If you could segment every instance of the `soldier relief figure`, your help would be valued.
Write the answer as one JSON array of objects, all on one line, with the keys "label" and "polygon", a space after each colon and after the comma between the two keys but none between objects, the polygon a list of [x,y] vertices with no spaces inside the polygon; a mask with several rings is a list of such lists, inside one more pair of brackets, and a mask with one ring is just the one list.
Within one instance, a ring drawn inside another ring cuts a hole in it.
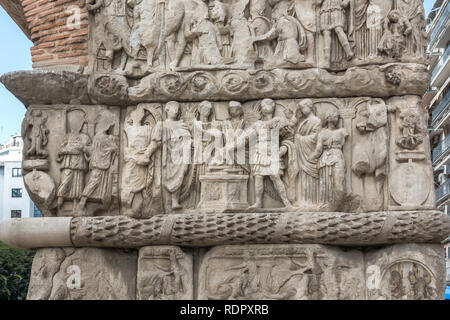
[{"label": "soldier relief figure", "polygon": [[325,61],[329,61],[331,53],[331,35],[333,31],[336,35],[349,60],[353,58],[354,54],[350,46],[347,35],[344,31],[344,27],[347,23],[346,19],[345,10],[350,4],[350,0],[323,0],[320,9],[320,28],[324,37],[324,43]]},{"label": "soldier relief figure", "polygon": [[264,177],[269,177],[282,201],[287,209],[291,209],[292,205],[287,196],[286,188],[281,179],[282,172],[279,159],[276,154],[280,154],[280,149],[277,150],[278,142],[273,140],[273,129],[279,129],[283,124],[283,118],[273,117],[275,109],[275,102],[270,99],[266,99],[261,102],[261,108],[262,120],[257,121],[252,128],[256,134],[256,145],[252,168],[252,173],[255,178],[255,194],[256,202],[250,209],[263,208],[264,181]]}]

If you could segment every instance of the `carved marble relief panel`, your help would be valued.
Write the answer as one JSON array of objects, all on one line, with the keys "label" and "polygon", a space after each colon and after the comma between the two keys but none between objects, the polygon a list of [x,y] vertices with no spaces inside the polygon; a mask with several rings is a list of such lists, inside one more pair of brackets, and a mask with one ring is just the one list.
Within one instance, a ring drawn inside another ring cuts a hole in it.
[{"label": "carved marble relief panel", "polygon": [[150,247],[144,247],[139,250],[138,268],[137,275],[137,291],[136,300],[170,300],[193,299],[194,290],[193,287],[193,259],[191,255],[184,252],[178,247],[170,246],[154,246]]},{"label": "carved marble relief panel", "polygon": [[23,165],[26,185],[33,199],[42,209],[45,215],[71,216],[84,215],[114,215],[121,214],[140,219],[163,213],[200,212],[243,212],[326,211],[330,212],[381,211],[391,208],[406,210],[431,208],[434,195],[429,180],[429,146],[424,128],[423,112],[418,105],[418,96],[403,96],[385,100],[377,98],[267,99],[244,102],[234,101],[222,101],[143,103],[125,108],[98,106],[31,106],[22,127],[25,140]]},{"label": "carved marble relief panel", "polygon": [[120,108],[97,106],[67,105],[44,106],[34,105],[29,107],[22,128],[22,134],[24,138],[24,149],[23,166],[25,185],[31,197],[38,205],[44,214],[52,216],[105,215],[119,215],[119,122]]},{"label": "carved marble relief panel", "polygon": [[423,57],[427,40],[425,29],[426,24],[421,0],[314,0],[309,1],[291,0],[174,0],[154,1],[132,0],[87,0],[87,8],[90,13],[90,56],[91,70],[95,73],[115,73],[134,78],[155,72],[205,70],[246,69],[251,70],[281,68],[300,69],[319,67],[340,70],[359,65],[376,64],[395,62],[413,62],[424,63]]},{"label": "carved marble relief panel", "polygon": [[133,250],[128,250],[96,248],[44,248],[38,250],[33,261],[27,300],[134,300],[136,296],[136,286],[137,252]]},{"label": "carved marble relief panel", "polygon": [[390,199],[389,208],[393,209],[402,208],[433,208],[435,201],[434,190],[430,157],[430,146],[426,127],[424,112],[421,106],[421,101],[419,97],[415,96],[405,96],[403,97],[394,97],[388,100],[391,111],[389,117],[391,122],[390,145],[391,152],[389,153],[390,163],[390,174],[389,183]]},{"label": "carved marble relief panel", "polygon": [[252,300],[269,299],[280,300],[284,299],[295,300],[359,299],[364,299],[364,263],[362,252],[355,250],[345,251],[335,248],[318,245],[279,245],[255,246],[227,246],[215,247],[205,255],[200,265],[199,280],[199,299],[227,299],[236,300],[243,299]]},{"label": "carved marble relief panel", "polygon": [[366,290],[368,299],[377,300],[427,300],[442,299],[445,288],[445,271],[444,252],[439,244],[426,246],[414,244],[404,244],[385,247],[379,250],[373,250],[366,253]]}]

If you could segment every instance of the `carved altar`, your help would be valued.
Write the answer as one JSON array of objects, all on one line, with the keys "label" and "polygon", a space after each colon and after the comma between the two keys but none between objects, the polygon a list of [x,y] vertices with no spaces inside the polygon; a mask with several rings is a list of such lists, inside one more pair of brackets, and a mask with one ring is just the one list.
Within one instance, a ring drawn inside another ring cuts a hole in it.
[{"label": "carved altar", "polygon": [[[422,1],[394,0],[176,0],[154,1],[124,0],[86,0],[89,17],[89,67],[84,74],[61,71],[15,72],[2,76],[1,80],[28,108],[21,131],[24,138],[23,169],[27,192],[46,217],[40,219],[7,221],[0,224],[0,240],[18,247],[38,249],[33,267],[28,299],[443,299],[445,274],[443,251],[439,243],[450,234],[450,221],[444,213],[436,210],[426,119],[420,100],[429,80],[424,53],[427,43]],[[69,277],[81,277],[80,287],[66,286]],[[120,279],[110,278],[114,272],[124,272]],[[80,273],[65,272],[76,265]],[[94,277],[99,269],[104,276]]]}]

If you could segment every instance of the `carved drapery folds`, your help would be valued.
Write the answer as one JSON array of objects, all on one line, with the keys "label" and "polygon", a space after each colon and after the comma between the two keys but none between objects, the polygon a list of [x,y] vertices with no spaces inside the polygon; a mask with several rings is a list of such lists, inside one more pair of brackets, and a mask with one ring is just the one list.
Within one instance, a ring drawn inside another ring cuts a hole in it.
[{"label": "carved drapery folds", "polygon": [[[120,112],[119,108],[99,106],[67,105],[54,105],[50,106],[36,105],[28,109],[23,125],[23,135],[26,139],[25,148],[33,149],[35,145],[41,144],[40,151],[47,158],[45,162],[34,159],[34,153],[25,153],[23,159],[23,169],[26,173],[25,182],[31,197],[37,197],[38,205],[42,203],[41,209],[46,216],[89,216],[101,214],[119,214],[119,116]],[[49,130],[43,127],[43,118],[49,123]],[[45,146],[41,145],[43,140],[48,140]],[[33,129],[39,124],[41,129]],[[34,128],[29,130],[30,124]],[[35,138],[39,134],[41,138]]]},{"label": "carved drapery folds", "polygon": [[316,0],[312,1],[286,0],[183,0],[148,1],[130,0],[89,0],[86,7],[91,14],[91,67],[93,72],[122,74],[134,78],[158,71],[175,71],[243,69],[250,70],[280,68],[301,69],[319,67],[341,70],[352,66],[398,62],[424,63],[424,53],[427,42],[424,13],[421,1],[391,0]]},{"label": "carved drapery folds", "polygon": [[[158,214],[237,212],[340,212],[431,209],[434,201],[431,179],[429,149],[422,110],[418,103],[428,76],[424,67],[425,28],[423,7],[420,0],[310,0],[168,0],[156,1],[134,0],[86,0],[90,20],[90,75],[73,79],[73,89],[64,100],[56,93],[25,100],[31,104],[23,125],[25,182],[32,198],[47,216],[73,216],[124,215],[142,220]],[[16,74],[1,78],[9,88],[19,88]],[[47,105],[56,99],[71,105]],[[68,78],[66,74],[51,77]]]},{"label": "carved drapery folds", "polygon": [[[421,99],[430,79],[424,55],[427,40],[422,0],[85,0],[89,16],[89,66],[85,74],[50,71],[13,72],[0,79],[28,108],[22,127],[24,181],[29,194],[47,219],[14,219],[0,223],[0,240],[25,248],[42,247],[35,260],[29,298],[228,299],[436,299],[444,291],[442,249],[438,243],[448,236],[450,222],[444,213],[435,210],[429,142]],[[63,288],[65,268],[75,259],[80,260],[81,276],[90,292]],[[111,282],[111,274],[126,268],[125,277]],[[93,277],[98,271],[107,271],[103,277]],[[337,246],[364,247],[343,250]]]},{"label": "carved drapery folds", "polygon": [[[34,105],[29,108],[23,127],[25,140],[24,167],[26,184],[31,194],[43,208],[45,215],[69,216],[124,215],[140,219],[163,213],[198,212],[265,212],[294,211],[313,212],[317,211],[340,212],[429,209],[433,207],[434,196],[430,176],[430,162],[423,113],[417,96],[404,96],[389,99],[371,98],[259,100],[242,103],[237,101],[188,103],[172,101],[165,103],[144,103],[126,108],[99,106],[68,105],[54,106]],[[47,181],[45,188],[37,188],[39,181]]]}]

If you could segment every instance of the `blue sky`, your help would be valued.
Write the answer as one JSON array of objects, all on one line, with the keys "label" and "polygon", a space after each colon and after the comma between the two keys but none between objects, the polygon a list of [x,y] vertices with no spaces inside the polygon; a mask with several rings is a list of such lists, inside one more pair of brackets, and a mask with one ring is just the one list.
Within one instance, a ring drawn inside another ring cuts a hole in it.
[{"label": "blue sky", "polygon": [[[23,70],[31,69],[32,64],[31,62],[30,47],[33,45],[0,5],[0,37],[2,45],[0,49],[0,75],[10,71]],[[0,83],[0,143],[5,143],[9,136],[15,133],[20,134],[21,123],[26,110],[23,104],[18,100]]]},{"label": "blue sky", "polygon": [[[31,57],[29,48],[32,46],[32,42],[28,39],[0,5],[0,37],[3,48],[0,48],[0,75],[10,71],[23,70],[27,70],[31,69]],[[21,123],[26,110],[22,103],[13,96],[4,86],[0,84],[0,143],[5,143],[9,136],[16,133],[20,134]],[[425,0],[424,2],[426,13],[430,11],[435,1],[433,0]]]}]

